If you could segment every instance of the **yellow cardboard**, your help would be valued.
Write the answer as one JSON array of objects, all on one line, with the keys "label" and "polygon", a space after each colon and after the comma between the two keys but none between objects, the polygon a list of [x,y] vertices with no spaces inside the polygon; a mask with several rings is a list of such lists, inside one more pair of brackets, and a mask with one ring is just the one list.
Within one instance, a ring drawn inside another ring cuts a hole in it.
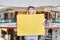
[{"label": "yellow cardboard", "polygon": [[21,14],[17,15],[17,36],[27,36],[31,35],[29,36],[34,35],[45,35],[45,28],[43,24],[44,22],[44,14],[37,14],[25,15],[21,15],[23,14],[19,15]]}]

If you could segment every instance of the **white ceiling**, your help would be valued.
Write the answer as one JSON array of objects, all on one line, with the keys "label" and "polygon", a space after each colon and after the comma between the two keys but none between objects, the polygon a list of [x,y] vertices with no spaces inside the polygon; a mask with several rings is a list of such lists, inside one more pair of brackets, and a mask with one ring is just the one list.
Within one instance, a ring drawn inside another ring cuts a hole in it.
[{"label": "white ceiling", "polygon": [[12,7],[10,6],[15,7],[29,7],[27,6],[32,5],[36,7],[43,6],[60,6],[60,0],[0,0],[0,6],[8,6]]}]

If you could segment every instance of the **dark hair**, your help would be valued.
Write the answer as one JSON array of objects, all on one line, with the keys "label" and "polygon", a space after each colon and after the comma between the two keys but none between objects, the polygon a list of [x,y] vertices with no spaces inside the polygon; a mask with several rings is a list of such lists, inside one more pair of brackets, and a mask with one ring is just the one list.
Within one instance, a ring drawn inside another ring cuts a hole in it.
[{"label": "dark hair", "polygon": [[33,6],[29,6],[28,9],[28,11],[30,7],[31,8],[35,9],[35,7]]}]

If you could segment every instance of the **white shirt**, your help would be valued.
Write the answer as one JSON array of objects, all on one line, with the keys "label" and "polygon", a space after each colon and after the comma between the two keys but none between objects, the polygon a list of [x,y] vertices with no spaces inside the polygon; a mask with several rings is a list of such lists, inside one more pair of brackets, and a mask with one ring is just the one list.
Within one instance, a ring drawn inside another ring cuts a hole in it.
[{"label": "white shirt", "polygon": [[36,39],[34,38],[38,39],[38,36],[25,36],[25,39]]}]

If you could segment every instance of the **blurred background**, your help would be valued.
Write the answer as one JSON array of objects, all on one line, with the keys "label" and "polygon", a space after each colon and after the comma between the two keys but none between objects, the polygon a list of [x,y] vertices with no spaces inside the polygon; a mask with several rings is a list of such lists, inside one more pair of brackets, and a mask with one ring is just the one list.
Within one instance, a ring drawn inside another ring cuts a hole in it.
[{"label": "blurred background", "polygon": [[60,3],[59,5],[60,1],[60,0],[0,0],[0,39],[3,40],[24,40],[24,37],[18,36],[17,35],[17,30],[16,32],[17,27],[16,29],[17,25],[16,27],[17,21],[17,17],[16,19],[17,14],[26,14],[27,8],[29,6],[34,6],[36,10],[36,14],[44,14],[45,20],[44,19],[45,27],[45,33],[44,37],[43,34],[39,40],[60,40]]}]

